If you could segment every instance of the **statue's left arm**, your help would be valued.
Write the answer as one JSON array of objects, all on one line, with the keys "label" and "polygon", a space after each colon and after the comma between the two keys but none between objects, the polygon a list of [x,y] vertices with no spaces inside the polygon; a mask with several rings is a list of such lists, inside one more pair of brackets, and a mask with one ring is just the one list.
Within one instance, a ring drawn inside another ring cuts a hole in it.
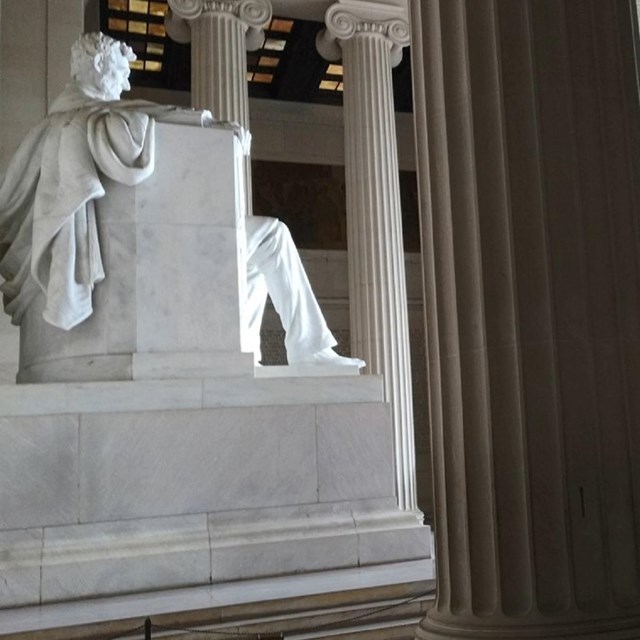
[{"label": "statue's left arm", "polygon": [[87,138],[90,150],[97,167],[106,175],[116,181],[131,186],[138,184],[151,175],[154,169],[155,149],[155,120],[143,111],[124,109],[110,109],[91,114],[87,120]]}]

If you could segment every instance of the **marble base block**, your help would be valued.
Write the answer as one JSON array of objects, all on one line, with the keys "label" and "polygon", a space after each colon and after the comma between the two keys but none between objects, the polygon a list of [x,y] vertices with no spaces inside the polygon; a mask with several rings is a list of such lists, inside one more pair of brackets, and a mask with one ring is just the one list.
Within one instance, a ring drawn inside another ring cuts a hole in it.
[{"label": "marble base block", "polygon": [[156,166],[153,175],[133,188],[102,177],[106,195],[96,202],[98,229],[105,279],[93,290],[93,315],[67,332],[43,321],[44,298],[42,294],[29,306],[21,324],[19,382],[46,382],[116,380],[226,375],[253,375],[253,360],[242,353],[244,337],[241,315],[246,287],[244,208],[241,165],[244,157],[232,130],[224,127],[201,128],[194,126],[158,123],[156,129]]},{"label": "marble base block", "polygon": [[345,376],[341,378],[225,378],[0,386],[0,608],[275,576],[281,576],[431,558],[430,529],[420,523],[420,514],[398,509],[395,488],[389,406],[382,402],[382,381],[378,376]]},{"label": "marble base block", "polygon": [[[425,530],[410,513],[399,511],[392,499],[341,503],[336,505],[306,505],[282,508],[241,510],[160,518],[139,519],[0,532],[3,554],[0,560],[0,607],[56,602],[199,585],[376,565],[388,561],[397,562],[428,558],[430,551]],[[386,552],[377,556],[371,553],[379,536],[387,536],[393,544],[385,545]]]}]

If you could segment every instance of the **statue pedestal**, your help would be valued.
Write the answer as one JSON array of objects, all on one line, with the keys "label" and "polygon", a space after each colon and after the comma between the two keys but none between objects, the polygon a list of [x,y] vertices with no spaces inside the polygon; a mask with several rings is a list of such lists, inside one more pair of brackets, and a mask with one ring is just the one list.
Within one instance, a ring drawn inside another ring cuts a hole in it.
[{"label": "statue pedestal", "polygon": [[427,560],[433,567],[429,527],[422,526],[417,513],[398,509],[394,486],[393,449],[389,407],[383,401],[381,376],[332,376],[311,378],[226,378],[8,385],[0,386],[0,423],[2,486],[0,505],[0,619],[8,608],[246,580]]},{"label": "statue pedestal", "polygon": [[106,277],[94,290],[94,313],[90,318],[68,332],[49,325],[42,318],[44,297],[35,300],[25,315],[21,328],[19,382],[56,382],[253,375],[253,354],[242,353],[243,335],[241,312],[246,288],[243,167],[244,156],[232,129],[222,126],[208,128],[158,123],[156,131],[156,167],[152,176],[136,187],[128,187],[103,178],[107,195],[96,203],[101,250]]}]

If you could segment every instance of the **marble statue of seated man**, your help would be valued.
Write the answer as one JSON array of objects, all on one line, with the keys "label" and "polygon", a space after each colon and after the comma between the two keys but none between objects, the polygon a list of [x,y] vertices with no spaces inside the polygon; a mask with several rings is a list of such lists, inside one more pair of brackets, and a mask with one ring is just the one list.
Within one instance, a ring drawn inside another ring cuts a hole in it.
[{"label": "marble statue of seated man", "polygon": [[[46,119],[31,130],[17,151],[0,186],[0,271],[6,311],[17,325],[34,296],[42,291],[47,299],[43,316],[48,323],[68,331],[92,314],[92,289],[105,277],[101,260],[94,202],[105,194],[100,178],[101,173],[121,183],[135,186],[154,171],[154,121],[181,122],[191,119],[204,126],[213,122],[211,114],[133,100],[120,100],[121,91],[129,90],[129,62],[136,58],[131,48],[99,32],[81,36],[71,49],[71,82],[54,102]],[[365,366],[362,360],[340,356],[331,348],[336,345],[314,296],[297,251],[286,226],[276,219],[256,216],[246,219],[248,296],[244,312],[257,362],[260,358],[260,325],[268,293],[286,331],[285,344],[289,363],[329,364]],[[241,138],[248,147],[249,133],[238,129]]]}]

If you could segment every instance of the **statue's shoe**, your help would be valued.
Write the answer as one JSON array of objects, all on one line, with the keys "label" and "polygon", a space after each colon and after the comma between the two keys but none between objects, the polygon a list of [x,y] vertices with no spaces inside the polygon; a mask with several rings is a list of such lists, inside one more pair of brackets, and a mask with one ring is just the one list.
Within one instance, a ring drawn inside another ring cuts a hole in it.
[{"label": "statue's shoe", "polygon": [[288,360],[289,364],[302,364],[323,365],[356,366],[361,369],[366,366],[365,362],[358,358],[353,358],[342,356],[335,352],[329,347],[311,354],[307,354],[298,356],[288,356]]}]

